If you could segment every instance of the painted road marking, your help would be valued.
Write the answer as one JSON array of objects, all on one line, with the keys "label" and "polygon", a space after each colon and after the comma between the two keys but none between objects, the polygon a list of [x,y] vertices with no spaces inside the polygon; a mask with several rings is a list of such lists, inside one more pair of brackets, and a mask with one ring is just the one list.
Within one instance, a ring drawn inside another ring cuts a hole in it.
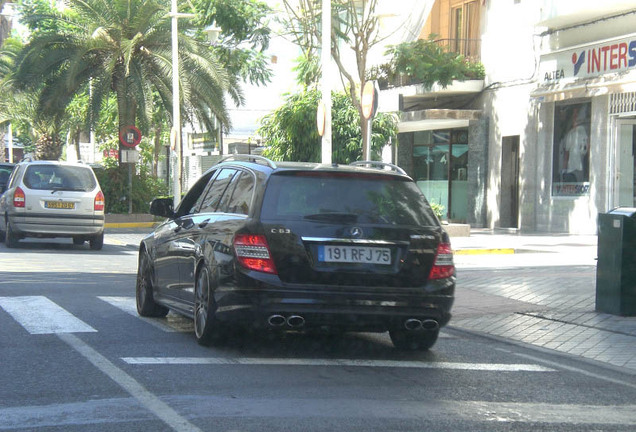
[{"label": "painted road marking", "polygon": [[[233,430],[243,430],[264,419],[276,419],[280,425],[292,419],[300,430],[327,430],[318,419],[344,420],[331,424],[331,430],[346,430],[351,420],[358,419],[368,423],[384,419],[392,431],[403,421],[416,421],[430,425],[440,425],[439,430],[452,430],[454,425],[464,426],[461,430],[613,430],[620,426],[620,430],[634,430],[636,404],[616,405],[566,404],[554,403],[472,401],[424,399],[418,400],[338,397],[320,398],[299,397],[289,398],[270,396],[259,396],[187,395],[162,396],[161,400],[180,413],[182,418],[195,420],[199,423],[209,425],[208,430],[221,430],[221,425],[229,419],[235,419]],[[130,398],[109,398],[41,406],[0,407],[0,415],[3,430],[34,430],[47,427],[62,430],[82,428],[86,430],[123,430],[132,425],[140,425],[156,419],[151,413],[140,409],[140,405]],[[529,425],[529,429],[518,425]]]},{"label": "painted road marking", "polygon": [[66,333],[89,332],[98,332],[94,328],[85,323],[55,303],[43,296],[19,296],[17,297],[0,297],[0,307],[8,313],[31,334],[51,334]]},{"label": "painted road marking", "polygon": [[87,359],[92,364],[126,391],[142,405],[174,430],[180,432],[202,432],[199,428],[192,424],[184,417],[157,396],[148,390],[141,384],[125,372],[117,367],[109,360],[97,351],[77,337],[70,334],[58,335],[58,337]]},{"label": "painted road marking", "polygon": [[117,296],[98,296],[99,299],[113,306],[130,315],[142,320],[163,331],[168,332],[193,332],[193,321],[186,318],[175,314],[169,314],[165,319],[149,318],[139,316],[136,307],[136,301],[135,297]]},{"label": "painted road marking", "polygon": [[200,357],[122,357],[123,362],[133,365],[273,365],[296,366],[335,366],[368,367],[414,368],[427,369],[439,369],[506,372],[555,372],[555,369],[533,364],[503,364],[436,362],[373,360],[333,359],[306,359],[284,358],[222,358]]}]

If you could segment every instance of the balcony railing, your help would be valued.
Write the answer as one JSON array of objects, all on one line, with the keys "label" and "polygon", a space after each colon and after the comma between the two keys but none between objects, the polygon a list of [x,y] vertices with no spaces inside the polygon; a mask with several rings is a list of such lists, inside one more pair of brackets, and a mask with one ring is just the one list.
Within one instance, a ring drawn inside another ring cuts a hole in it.
[{"label": "balcony railing", "polygon": [[481,60],[481,39],[436,39],[434,42],[445,48],[450,52],[461,54],[468,60],[472,62],[476,62]]}]

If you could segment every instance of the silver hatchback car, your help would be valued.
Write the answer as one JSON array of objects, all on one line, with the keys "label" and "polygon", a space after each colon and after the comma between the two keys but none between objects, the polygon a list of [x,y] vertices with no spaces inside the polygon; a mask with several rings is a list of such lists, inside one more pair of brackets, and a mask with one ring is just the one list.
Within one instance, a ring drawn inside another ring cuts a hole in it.
[{"label": "silver hatchback car", "polygon": [[77,246],[89,241],[91,249],[98,250],[102,248],[104,235],[104,208],[105,200],[97,179],[91,167],[81,163],[70,163],[54,161],[35,161],[18,163],[12,174],[6,191],[0,198],[0,241],[5,240],[7,247],[15,247],[19,240],[26,237],[52,238],[57,237],[70,237]]}]

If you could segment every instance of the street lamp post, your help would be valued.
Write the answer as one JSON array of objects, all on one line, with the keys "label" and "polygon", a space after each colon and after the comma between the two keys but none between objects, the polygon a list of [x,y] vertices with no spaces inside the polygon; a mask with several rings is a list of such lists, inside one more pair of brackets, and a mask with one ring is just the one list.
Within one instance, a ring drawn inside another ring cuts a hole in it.
[{"label": "street lamp post", "polygon": [[172,61],[173,79],[172,83],[173,95],[173,128],[172,132],[173,142],[176,159],[175,168],[173,171],[173,184],[174,208],[176,209],[181,199],[182,183],[181,179],[182,175],[182,152],[183,154],[181,131],[180,98],[179,74],[178,37],[178,18],[194,18],[195,14],[179,14],[177,7],[177,0],[172,0],[171,5],[171,25]]},{"label": "street lamp post", "polygon": [[331,104],[332,106],[331,95],[330,64],[331,56],[331,0],[322,0],[322,50],[321,54],[322,76],[322,101],[324,105],[324,131],[322,136],[321,149],[321,160],[323,164],[330,164],[332,161],[332,137]]}]

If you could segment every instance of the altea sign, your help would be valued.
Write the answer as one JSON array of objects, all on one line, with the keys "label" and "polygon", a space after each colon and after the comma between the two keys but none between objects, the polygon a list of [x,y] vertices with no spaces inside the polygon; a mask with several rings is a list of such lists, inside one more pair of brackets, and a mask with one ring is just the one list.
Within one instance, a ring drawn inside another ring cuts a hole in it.
[{"label": "altea sign", "polygon": [[602,75],[629,71],[636,68],[636,34],[630,37],[588,45],[547,54],[541,57],[540,73],[544,84],[555,83],[563,79],[575,79],[597,77]]}]

